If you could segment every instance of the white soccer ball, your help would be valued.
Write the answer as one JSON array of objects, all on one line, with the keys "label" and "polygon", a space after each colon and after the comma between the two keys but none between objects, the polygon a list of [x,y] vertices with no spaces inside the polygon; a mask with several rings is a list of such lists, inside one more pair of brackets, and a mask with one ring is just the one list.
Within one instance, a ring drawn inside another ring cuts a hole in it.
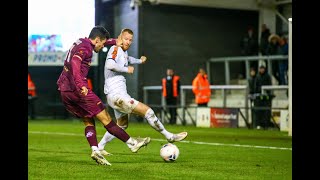
[{"label": "white soccer ball", "polygon": [[174,144],[170,143],[166,143],[168,144],[163,145],[160,150],[160,155],[163,160],[167,162],[172,162],[176,160],[179,156],[180,151],[179,151],[178,147]]}]

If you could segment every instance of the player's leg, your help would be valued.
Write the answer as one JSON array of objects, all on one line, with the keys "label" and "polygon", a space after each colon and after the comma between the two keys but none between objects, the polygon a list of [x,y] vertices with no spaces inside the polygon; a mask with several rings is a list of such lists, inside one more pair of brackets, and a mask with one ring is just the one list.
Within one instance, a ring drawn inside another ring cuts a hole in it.
[{"label": "player's leg", "polygon": [[99,97],[94,94],[91,90],[89,90],[87,95],[81,97],[77,104],[81,104],[80,105],[83,110],[82,116],[80,117],[96,118],[100,121],[107,130],[109,132],[116,137],[122,141],[126,143],[131,150],[132,152],[136,152],[140,149],[139,148],[145,145],[145,141],[146,141],[150,138],[146,138],[141,140],[137,140],[133,138],[132,138],[122,129],[118,126],[116,124],[112,119],[108,112],[106,111],[105,106],[102,102]]},{"label": "player's leg", "polygon": [[176,111],[176,107],[175,107],[177,104],[176,98],[172,97],[168,98],[167,99],[167,105],[172,106],[168,108],[170,113],[170,124],[176,124],[176,115],[177,117]]},{"label": "player's leg", "polygon": [[176,134],[174,134],[166,130],[164,126],[151,108],[143,103],[139,102],[138,103],[131,113],[133,113],[145,118],[148,121],[149,125],[159,132],[164,135],[169,142],[175,142],[180,141],[186,138],[187,136],[187,132],[183,132]]},{"label": "player's leg", "polygon": [[[107,143],[111,141],[116,137],[107,131],[104,135],[102,139],[100,141],[98,145],[98,147],[101,153],[102,154],[106,156],[111,154],[104,150]],[[129,116],[130,115],[122,113],[116,110],[114,110],[116,118],[117,118],[117,125],[124,130],[126,130],[128,126],[128,122]]]},{"label": "player's leg", "polygon": [[94,119],[92,117],[91,111],[88,111],[88,107],[86,101],[82,99],[82,97],[79,98],[79,95],[74,93],[75,92],[61,92],[61,98],[64,105],[67,111],[74,115],[75,117],[80,118],[83,120],[85,127],[85,135],[90,146],[92,150],[91,157],[94,160],[99,164],[104,165],[111,165],[100,153],[100,152],[97,147],[98,146],[96,134],[95,123]]},{"label": "player's leg", "polygon": [[[116,102],[119,98],[120,95],[118,94],[110,94],[106,96],[107,102],[110,108],[111,107],[114,111],[115,116],[117,120],[118,123],[118,119],[122,119],[122,116],[126,116],[128,114],[126,113],[121,112],[117,109],[121,108],[115,106]],[[100,152],[101,152],[105,155],[110,155],[110,153],[106,152],[104,149],[105,146],[107,142],[110,142],[116,136],[112,135],[108,130],[104,135],[102,139],[100,141],[98,145]],[[124,120],[127,117],[123,117]],[[125,128],[121,128],[124,129],[125,131]]]},{"label": "player's leg", "polygon": [[83,118],[83,120],[85,127],[85,135],[90,146],[92,150],[91,157],[94,160],[99,164],[104,165],[111,165],[102,155],[98,149],[98,145],[96,133],[95,123],[94,119],[90,118]]},{"label": "player's leg", "polygon": [[83,118],[83,122],[85,126],[85,135],[90,146],[92,150],[98,150],[98,144],[96,134],[95,122],[94,121],[92,118]]},{"label": "player's leg", "polygon": [[[134,102],[131,97],[128,94],[124,93],[120,94],[116,93],[112,94],[108,94],[106,98],[107,98],[108,105],[114,109],[115,111],[116,118],[118,119],[123,116],[131,113],[132,110],[135,106],[137,104],[135,100]],[[138,142],[143,142],[143,146],[147,145],[150,141],[150,138],[148,137],[146,138],[136,138],[135,140]],[[136,147],[136,145],[133,146],[129,144],[128,145],[132,152],[136,152],[140,147]],[[128,118],[127,118],[123,120],[126,125],[128,121]],[[108,130],[111,135],[115,135],[113,133]],[[125,127],[121,127],[124,129],[125,129]]]},{"label": "player's leg", "polygon": [[170,107],[172,104],[172,98],[169,97],[169,99],[167,96],[166,101],[166,105],[169,106],[167,109],[168,109],[170,115],[169,124],[173,124],[173,116],[172,111],[173,113],[172,108],[173,107]]},{"label": "player's leg", "polygon": [[131,138],[126,132],[122,129],[113,121],[112,121],[111,117],[108,112],[105,109],[96,115],[97,119],[102,123],[109,133],[116,137],[122,141],[125,142],[132,152],[136,152],[142,147],[149,143],[150,139],[149,137],[144,138],[140,139]]}]

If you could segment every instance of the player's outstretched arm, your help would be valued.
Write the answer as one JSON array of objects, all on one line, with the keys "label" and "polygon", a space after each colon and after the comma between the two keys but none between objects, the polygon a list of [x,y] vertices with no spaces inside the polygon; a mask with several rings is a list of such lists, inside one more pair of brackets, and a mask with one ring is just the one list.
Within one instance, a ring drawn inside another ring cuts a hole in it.
[{"label": "player's outstretched arm", "polygon": [[121,66],[118,64],[117,64],[115,60],[111,58],[108,58],[106,62],[106,67],[109,71],[110,70],[118,72],[128,72],[128,67],[122,66]]},{"label": "player's outstretched arm", "polygon": [[142,64],[146,62],[147,58],[145,56],[141,56],[141,58],[139,59],[137,59],[131,56],[129,56],[129,60],[128,60],[130,64]]}]

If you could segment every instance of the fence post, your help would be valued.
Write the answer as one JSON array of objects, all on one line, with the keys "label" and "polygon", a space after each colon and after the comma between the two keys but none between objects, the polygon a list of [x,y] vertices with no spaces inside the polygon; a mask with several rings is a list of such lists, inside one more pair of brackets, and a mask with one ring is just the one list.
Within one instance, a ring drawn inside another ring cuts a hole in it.
[{"label": "fence post", "polygon": [[206,64],[206,69],[208,77],[208,81],[211,82],[211,78],[210,65],[210,61],[207,61]]},{"label": "fence post", "polygon": [[144,87],[143,92],[143,98],[144,104],[148,104],[147,101],[148,97],[147,99],[147,91]]},{"label": "fence post", "polygon": [[225,81],[226,85],[229,85],[230,81],[230,75],[229,62],[227,59],[225,62]]},{"label": "fence post", "polygon": [[246,78],[247,80],[250,76],[250,64],[248,60],[245,60],[246,72]]},{"label": "fence post", "polygon": [[268,68],[268,72],[271,77],[272,77],[273,73],[272,75],[272,63],[270,59],[268,57],[267,62],[268,66],[267,64]]},{"label": "fence post", "polygon": [[165,121],[165,113],[164,109],[165,111],[167,107],[166,106],[166,102],[164,96],[162,94],[162,92],[160,93],[161,97],[161,107],[162,105],[161,112],[161,120],[163,124]]},{"label": "fence post", "polygon": [[[249,91],[249,86],[247,86],[247,88],[245,90],[245,115],[247,119],[248,123],[249,121],[249,104],[248,106],[249,102],[249,97],[248,99]],[[252,118],[251,120],[251,125],[252,123]],[[249,126],[248,128],[250,128]]]},{"label": "fence post", "polygon": [[185,100],[185,95],[184,90],[182,87],[180,90],[181,97],[180,102],[181,100],[182,114],[182,124],[185,124],[186,120],[185,119],[185,110],[186,109],[185,105],[186,107],[185,103],[186,105]]},{"label": "fence post", "polygon": [[222,89],[223,101],[223,106],[225,109],[226,105],[226,89],[224,88]]}]

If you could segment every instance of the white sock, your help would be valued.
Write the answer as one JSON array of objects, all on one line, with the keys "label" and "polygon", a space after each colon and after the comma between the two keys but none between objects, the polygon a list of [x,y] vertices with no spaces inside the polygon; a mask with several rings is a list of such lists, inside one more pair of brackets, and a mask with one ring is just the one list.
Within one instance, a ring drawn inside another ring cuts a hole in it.
[{"label": "white sock", "polygon": [[165,139],[170,139],[173,135],[173,134],[167,131],[164,127],[164,126],[154,113],[154,111],[150,108],[146,111],[145,117],[147,120],[149,124],[150,125],[156,130],[162,134],[167,138]]},{"label": "white sock", "polygon": [[97,151],[98,149],[98,147],[96,146],[91,146],[92,151]]},{"label": "white sock", "polygon": [[135,139],[134,139],[130,137],[126,142],[127,146],[130,148],[131,148],[138,143],[137,142]]},{"label": "white sock", "polygon": [[[111,141],[116,137],[114,136],[107,131],[104,135],[102,139],[100,141],[98,145],[99,149],[99,150],[103,150],[104,149],[106,144]],[[126,126],[118,126],[124,130],[128,127]]]},{"label": "white sock", "polygon": [[103,150],[106,144],[111,141],[111,140],[115,138],[115,136],[114,136],[107,131],[104,135],[103,137],[98,144],[99,150]]}]

